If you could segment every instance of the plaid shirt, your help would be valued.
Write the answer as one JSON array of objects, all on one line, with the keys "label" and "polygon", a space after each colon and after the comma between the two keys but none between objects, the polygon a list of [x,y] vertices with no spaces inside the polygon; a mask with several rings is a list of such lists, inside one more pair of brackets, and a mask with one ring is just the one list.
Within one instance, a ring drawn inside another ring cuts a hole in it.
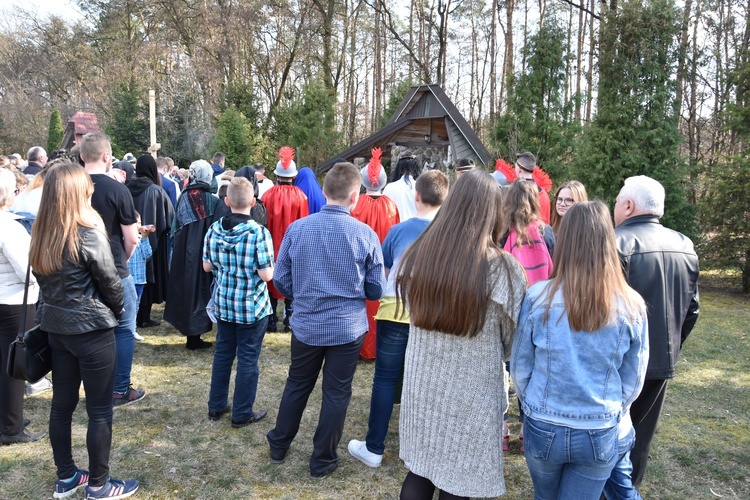
[{"label": "plaid shirt", "polygon": [[240,223],[230,229],[225,229],[222,224],[223,218],[211,225],[206,235],[204,242],[203,261],[211,263],[212,271],[217,282],[217,288],[215,300],[217,317],[223,321],[241,324],[252,324],[272,313],[266,284],[256,271],[273,267],[274,260],[272,240],[269,231],[251,219]]},{"label": "plaid shirt", "polygon": [[152,248],[147,237],[141,239],[139,244],[130,259],[128,260],[127,265],[131,275],[132,275],[134,284],[143,284],[147,283],[146,266],[146,261],[152,257]]},{"label": "plaid shirt", "polygon": [[381,284],[385,282],[382,253],[378,237],[372,229],[352,217],[346,208],[334,205],[324,205],[317,214],[310,215],[292,223],[287,230],[281,246],[274,275],[274,283],[282,294],[293,297],[293,314],[289,323],[295,336],[303,344],[315,346],[342,345],[353,341],[368,331],[364,283]]}]

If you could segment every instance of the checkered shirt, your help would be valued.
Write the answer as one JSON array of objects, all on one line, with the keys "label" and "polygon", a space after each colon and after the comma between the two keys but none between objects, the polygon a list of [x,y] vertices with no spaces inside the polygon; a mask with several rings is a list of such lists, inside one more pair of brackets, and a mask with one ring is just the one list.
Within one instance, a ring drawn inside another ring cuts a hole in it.
[{"label": "checkered shirt", "polygon": [[353,341],[368,331],[364,283],[383,284],[385,280],[382,253],[378,236],[371,228],[352,217],[346,208],[334,205],[325,205],[318,213],[299,219],[289,226],[282,242],[274,275],[274,283],[280,292],[293,298],[293,312],[290,325],[295,337],[304,344],[315,346],[342,345]]},{"label": "checkered shirt", "polygon": [[152,257],[152,248],[147,237],[140,239],[140,242],[135,251],[127,263],[128,268],[133,278],[133,284],[147,284],[146,263],[147,260]]},{"label": "checkered shirt", "polygon": [[271,314],[272,310],[266,283],[260,277],[256,271],[273,267],[274,260],[272,239],[267,229],[250,220],[239,224],[229,230],[224,229],[222,225],[223,218],[210,227],[204,239],[203,261],[210,262],[217,285],[215,301],[217,317],[223,321],[241,324],[251,324]]}]

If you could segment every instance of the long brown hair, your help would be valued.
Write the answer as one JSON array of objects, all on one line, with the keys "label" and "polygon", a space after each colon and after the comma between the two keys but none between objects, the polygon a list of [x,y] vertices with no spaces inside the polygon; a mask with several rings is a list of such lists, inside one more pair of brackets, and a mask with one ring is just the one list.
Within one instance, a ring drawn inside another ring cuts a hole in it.
[{"label": "long brown hair", "polygon": [[522,179],[518,179],[506,188],[503,194],[502,217],[502,228],[501,232],[504,237],[508,236],[512,229],[516,231],[518,243],[522,244],[528,240],[527,227],[530,223],[541,219],[540,212],[540,206],[538,194],[538,189],[535,183]]},{"label": "long brown hair", "polygon": [[643,299],[627,283],[624,277],[616,247],[614,230],[608,206],[600,201],[585,201],[572,205],[561,222],[554,257],[554,270],[551,281],[546,290],[547,317],[555,292],[561,288],[569,325],[576,331],[595,332],[609,323],[619,300],[623,302],[625,311],[633,318],[639,313],[646,314]]},{"label": "long brown hair", "polygon": [[[491,265],[497,256],[508,255],[499,247],[501,195],[496,182],[488,173],[479,170],[466,173],[458,179],[433,221],[405,252],[398,267],[396,279],[396,298],[406,297],[412,322],[416,327],[462,336],[475,336],[483,328],[492,286],[488,286]],[[507,271],[507,261],[503,261]]]},{"label": "long brown hair", "polygon": [[566,188],[571,191],[574,204],[583,201],[588,201],[588,196],[584,185],[579,181],[575,180],[571,180],[560,185],[555,194],[553,199],[551,200],[553,205],[550,216],[551,216],[550,221],[554,233],[557,234],[558,230],[563,217],[558,214],[556,209],[557,199],[559,196],[561,191]]},{"label": "long brown hair", "polygon": [[90,175],[80,166],[69,162],[52,166],[48,171],[45,180],[38,215],[32,227],[29,262],[36,273],[42,275],[48,275],[62,269],[64,256],[76,263],[79,261],[79,250],[80,238],[78,232],[79,226],[94,228],[103,226],[101,219],[91,206],[89,200],[94,190]]}]

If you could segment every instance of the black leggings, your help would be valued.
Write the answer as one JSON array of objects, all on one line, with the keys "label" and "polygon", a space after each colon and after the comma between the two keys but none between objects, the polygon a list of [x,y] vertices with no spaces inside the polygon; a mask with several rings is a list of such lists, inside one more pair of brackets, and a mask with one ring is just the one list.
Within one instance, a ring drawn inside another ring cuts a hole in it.
[{"label": "black leggings", "polygon": [[[409,472],[406,477],[402,486],[400,496],[400,500],[431,500],[433,497],[435,486],[430,480]],[[441,490],[439,490],[438,500],[464,499],[469,497],[457,496]]]},{"label": "black leggings", "polygon": [[113,329],[108,329],[73,335],[49,333],[49,340],[52,353],[52,370],[53,390],[49,428],[50,441],[59,479],[67,479],[75,474],[77,467],[73,459],[71,434],[72,416],[79,400],[79,389],[82,381],[84,386],[86,408],[88,416],[88,428],[86,442],[88,452],[90,477],[89,484],[93,486],[103,486],[108,479],[112,429],[112,396],[113,392],[116,350]]}]

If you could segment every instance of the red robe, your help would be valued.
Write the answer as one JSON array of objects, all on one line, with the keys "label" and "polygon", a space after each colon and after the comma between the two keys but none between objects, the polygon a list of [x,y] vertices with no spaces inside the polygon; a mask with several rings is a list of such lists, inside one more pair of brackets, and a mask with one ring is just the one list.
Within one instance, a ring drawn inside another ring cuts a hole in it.
[{"label": "red robe", "polygon": [[[262,199],[267,211],[267,227],[272,236],[274,251],[274,262],[276,261],[285,232],[291,223],[309,214],[308,202],[307,197],[299,188],[290,184],[277,184],[271,188],[263,195]],[[271,280],[267,283],[269,291],[274,298],[279,299],[285,298],[276,289]]]},{"label": "red robe", "polygon": [[[391,227],[400,222],[397,206],[394,201],[384,195],[374,197],[366,194],[360,196],[357,204],[351,214],[355,218],[371,227],[378,235],[381,245]],[[360,353],[361,357],[367,359],[375,359],[376,349],[376,317],[379,307],[379,301],[366,300],[369,329],[365,337]]]},{"label": "red robe", "polygon": [[550,198],[548,193],[545,189],[541,188],[540,187],[539,191],[540,215],[542,220],[545,224],[550,225],[550,215],[551,203]]}]

